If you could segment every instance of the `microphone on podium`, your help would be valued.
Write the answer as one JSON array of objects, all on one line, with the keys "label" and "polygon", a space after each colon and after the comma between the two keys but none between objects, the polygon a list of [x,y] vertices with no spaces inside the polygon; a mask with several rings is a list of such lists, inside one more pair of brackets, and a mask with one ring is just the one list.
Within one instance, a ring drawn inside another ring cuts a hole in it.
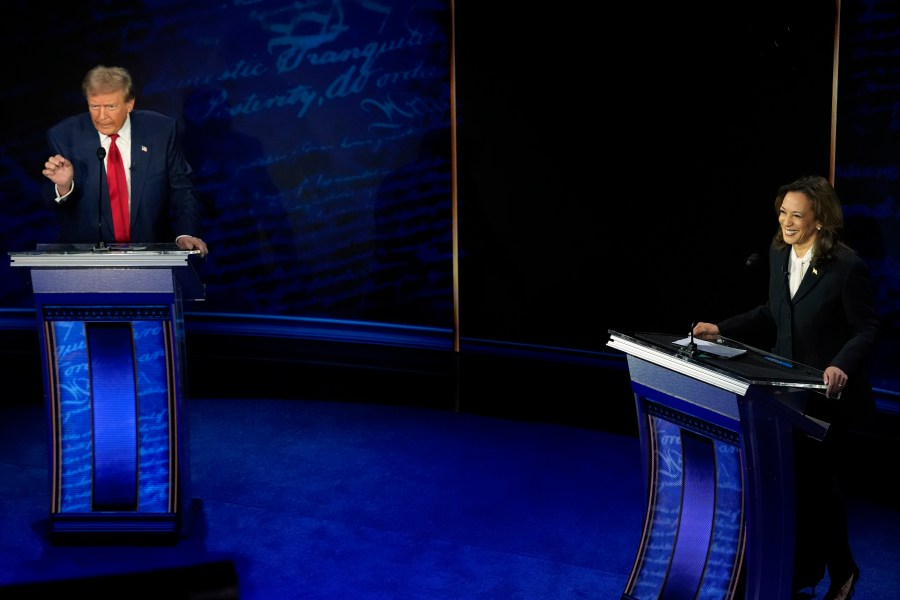
[{"label": "microphone on podium", "polygon": [[[690,327],[690,341],[687,347],[689,356],[693,358],[699,351],[694,339],[694,329],[699,321],[695,320]],[[728,280],[728,286],[720,286],[718,292],[707,305],[704,313],[716,305],[725,290],[731,287],[732,280]],[[744,270],[739,271],[740,274],[757,263],[760,257],[759,253],[753,253],[747,257],[744,266]]]},{"label": "microphone on podium", "polygon": [[101,146],[97,149],[96,154],[100,164],[100,174],[98,190],[98,242],[94,250],[99,251],[108,250],[104,244],[102,232],[102,212],[103,194],[102,196],[104,173],[104,167],[103,162],[106,155],[106,150]]}]

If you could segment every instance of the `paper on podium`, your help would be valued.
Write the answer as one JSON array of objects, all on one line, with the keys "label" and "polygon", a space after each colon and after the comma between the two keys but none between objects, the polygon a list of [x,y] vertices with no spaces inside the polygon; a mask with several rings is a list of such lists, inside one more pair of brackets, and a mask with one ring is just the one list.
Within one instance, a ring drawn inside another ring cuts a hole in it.
[{"label": "paper on podium", "polygon": [[698,350],[705,353],[725,358],[731,358],[747,353],[746,349],[732,347],[724,344],[688,337],[672,342],[678,345],[685,346],[689,346],[693,340],[696,345]]}]

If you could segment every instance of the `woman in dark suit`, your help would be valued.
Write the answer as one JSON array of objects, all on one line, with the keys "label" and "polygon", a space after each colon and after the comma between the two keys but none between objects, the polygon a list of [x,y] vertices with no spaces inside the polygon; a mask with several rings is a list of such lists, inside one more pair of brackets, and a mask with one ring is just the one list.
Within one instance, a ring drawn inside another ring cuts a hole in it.
[{"label": "woman in dark suit", "polygon": [[[113,240],[140,243],[175,243],[183,250],[198,250],[205,256],[208,248],[199,235],[201,207],[193,192],[192,171],[183,155],[175,119],[156,112],[134,110],[135,94],[131,76],[125,68],[100,65],[87,72],[82,85],[88,108],[87,112],[67,118],[50,128],[47,134],[51,155],[45,163],[43,173],[48,181],[45,193],[47,200],[60,216],[59,243],[90,243]],[[115,234],[106,173],[113,143],[124,160],[130,230],[124,239]]]},{"label": "woman in dark suit", "polygon": [[847,432],[852,422],[870,414],[874,405],[867,367],[880,330],[873,287],[866,263],[838,237],[843,225],[843,214],[838,195],[825,177],[807,176],[779,188],[774,202],[779,224],[769,251],[770,280],[767,303],[716,324],[701,322],[694,327],[693,336],[708,340],[723,336],[739,340],[766,331],[774,332],[773,353],[824,371],[825,399],[811,399],[806,412],[831,424],[822,444],[799,434],[795,440],[795,462],[797,478],[797,531],[794,576],[795,598],[812,598],[827,569],[831,583],[824,600],[849,599],[860,573],[850,548],[845,504],[838,487],[837,464],[846,457]]}]

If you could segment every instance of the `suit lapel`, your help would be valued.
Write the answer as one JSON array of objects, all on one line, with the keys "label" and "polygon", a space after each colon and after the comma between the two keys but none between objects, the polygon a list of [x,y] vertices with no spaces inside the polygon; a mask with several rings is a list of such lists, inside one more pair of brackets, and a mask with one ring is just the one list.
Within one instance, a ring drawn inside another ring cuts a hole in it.
[{"label": "suit lapel", "polygon": [[785,301],[789,306],[792,301],[790,294],[789,279],[789,254],[792,248],[788,245],[786,251],[781,251],[776,260],[780,261],[781,269],[781,276],[777,280],[781,288],[781,293]]},{"label": "suit lapel", "polygon": [[814,289],[826,272],[826,267],[822,265],[813,265],[811,264],[803,278],[792,300],[794,304],[800,301]]},{"label": "suit lapel", "polygon": [[[99,186],[95,192],[88,195],[95,196],[89,200],[93,203],[100,202],[102,235],[109,240],[113,238],[112,214],[110,205],[106,172],[104,160],[99,158],[93,158],[87,166],[87,175],[90,180],[90,188],[93,192],[94,186]],[[97,151],[102,145],[101,136],[93,124],[89,114],[85,113],[82,119],[77,122],[82,131],[78,135],[78,139],[82,147],[83,156],[90,156],[97,157]]]},{"label": "suit lapel", "polygon": [[149,152],[148,143],[145,132],[141,126],[141,119],[135,115],[137,111],[133,111],[130,116],[131,122],[131,161],[132,165],[131,174],[131,201],[130,214],[132,230],[134,229],[143,195],[142,192],[145,179],[148,170]]}]

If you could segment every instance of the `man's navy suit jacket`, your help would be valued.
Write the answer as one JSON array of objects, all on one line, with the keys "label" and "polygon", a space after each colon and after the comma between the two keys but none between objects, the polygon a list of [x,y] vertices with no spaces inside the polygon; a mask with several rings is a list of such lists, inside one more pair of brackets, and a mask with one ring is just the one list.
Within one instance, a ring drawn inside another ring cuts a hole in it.
[{"label": "man's navy suit jacket", "polygon": [[[201,207],[193,192],[192,171],[183,154],[176,120],[154,111],[134,110],[130,113],[131,127],[131,199],[130,203],[131,243],[174,243],[176,236],[184,234],[200,236]],[[59,215],[58,243],[97,243],[102,232],[103,242],[114,242],[109,196],[103,159],[99,158],[100,136],[93,124],[89,112],[64,119],[47,131],[47,139],[52,154],[60,154],[71,162],[74,168],[74,191],[58,204],[54,185],[50,181],[44,193]]]}]

